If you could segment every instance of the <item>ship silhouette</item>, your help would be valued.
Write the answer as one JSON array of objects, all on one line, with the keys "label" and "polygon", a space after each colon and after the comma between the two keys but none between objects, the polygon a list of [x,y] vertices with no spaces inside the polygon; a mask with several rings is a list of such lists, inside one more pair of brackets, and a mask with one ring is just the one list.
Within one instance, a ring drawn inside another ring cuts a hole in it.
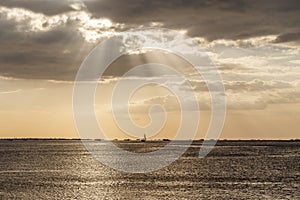
[{"label": "ship silhouette", "polygon": [[147,138],[146,139],[146,134],[144,134],[144,138],[140,140],[142,141],[140,142],[146,142]]}]

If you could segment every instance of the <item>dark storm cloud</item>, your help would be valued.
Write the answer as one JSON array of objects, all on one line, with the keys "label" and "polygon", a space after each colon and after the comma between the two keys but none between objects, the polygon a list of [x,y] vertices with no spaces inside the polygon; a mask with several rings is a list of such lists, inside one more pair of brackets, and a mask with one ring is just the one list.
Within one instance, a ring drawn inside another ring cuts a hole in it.
[{"label": "dark storm cloud", "polygon": [[0,75],[10,77],[32,79],[43,79],[66,80],[74,80],[77,71],[81,63],[92,47],[90,44],[87,44],[77,31],[72,28],[63,26],[57,27],[49,31],[29,33],[24,33],[16,31],[15,28],[8,23],[0,23],[0,38],[1,42],[0,57]]},{"label": "dark storm cloud", "polygon": [[160,21],[164,23],[167,28],[187,29],[190,36],[199,36],[204,37],[209,40],[220,39],[240,39],[271,34],[280,34],[284,31],[290,30],[299,29],[300,13],[300,2],[295,0],[288,0],[284,1],[276,0],[266,0],[262,1],[258,0],[232,0],[228,1],[218,0],[193,0],[158,1],[136,0],[121,1],[115,0],[93,1],[89,1],[84,2],[91,13],[96,17],[108,17],[118,22],[137,24],[146,24],[152,21]]},{"label": "dark storm cloud", "polygon": [[3,6],[10,8],[23,8],[39,13],[43,13],[47,15],[54,15],[73,10],[70,6],[70,5],[69,1],[65,0],[60,0],[62,1],[56,0],[1,0],[0,5]]},{"label": "dark storm cloud", "polygon": [[63,43],[68,43],[73,40],[77,40],[78,43],[81,37],[76,30],[70,28],[64,27],[60,27],[49,31],[40,33],[32,34],[32,38],[31,39],[35,42],[44,44]]},{"label": "dark storm cloud", "polygon": [[300,42],[300,32],[294,32],[290,33],[286,33],[279,35],[275,41],[276,43],[289,42]]},{"label": "dark storm cloud", "polygon": [[[209,40],[220,39],[238,39],[271,34],[281,34],[290,30],[300,29],[299,25],[300,17],[300,1],[296,0],[231,0],[227,1],[221,0],[158,0],[154,1],[144,0],[126,0],[122,1],[116,0],[83,0],[88,10],[95,18],[104,17],[109,18],[116,22],[126,23],[128,26],[133,25],[146,25],[153,21],[160,21],[164,23],[166,28],[187,29],[190,36],[199,36],[204,37]],[[21,7],[49,15],[57,14],[73,10],[69,4],[79,1],[35,0],[18,0],[14,1],[8,0],[0,1],[0,5],[11,7]]]},{"label": "dark storm cloud", "polygon": [[[186,29],[189,35],[203,37],[210,41],[217,39],[240,39],[266,35],[279,35],[276,42],[286,42],[299,41],[300,1],[296,0],[248,0],[231,0],[227,1],[219,0],[158,0],[154,1],[144,0],[87,0],[83,1],[87,8],[94,18],[108,18],[117,23],[125,23],[125,28],[136,27],[142,25],[147,26],[152,22],[162,22],[166,28],[177,29]],[[21,30],[16,26],[23,22],[19,22],[6,18],[0,14],[0,75],[22,78],[34,78],[68,80],[73,80],[75,76],[76,72],[84,58],[95,44],[90,44],[85,41],[78,31],[80,24],[75,22],[68,22],[47,31],[35,31]],[[32,11],[36,13],[42,13],[49,16],[66,13],[74,10],[70,5],[75,2],[80,1],[54,0],[1,0],[0,5],[9,8],[24,8]],[[111,75],[118,75],[122,71],[112,69]]]},{"label": "dark storm cloud", "polygon": [[[88,10],[95,18],[104,17],[109,18],[116,22],[126,23],[128,26],[133,25],[146,25],[153,21],[160,21],[164,23],[166,28],[187,29],[190,36],[199,36],[204,37],[209,40],[220,39],[238,39],[271,34],[281,34],[290,30],[300,29],[299,25],[300,17],[300,1],[296,0],[231,0],[227,1],[219,0],[174,0],[170,1],[164,0],[151,1],[147,0],[126,0],[122,1],[116,0],[83,0]],[[70,3],[79,1],[36,0],[5,0],[0,2],[0,5],[11,7],[21,7],[49,15],[63,13],[72,10]]]}]

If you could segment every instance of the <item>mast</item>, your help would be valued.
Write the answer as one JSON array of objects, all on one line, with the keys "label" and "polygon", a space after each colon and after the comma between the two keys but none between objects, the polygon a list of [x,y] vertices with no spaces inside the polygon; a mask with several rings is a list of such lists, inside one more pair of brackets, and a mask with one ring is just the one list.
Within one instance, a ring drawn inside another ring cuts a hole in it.
[{"label": "mast", "polygon": [[140,140],[142,141],[140,142],[146,142],[146,134],[144,134],[144,138]]}]

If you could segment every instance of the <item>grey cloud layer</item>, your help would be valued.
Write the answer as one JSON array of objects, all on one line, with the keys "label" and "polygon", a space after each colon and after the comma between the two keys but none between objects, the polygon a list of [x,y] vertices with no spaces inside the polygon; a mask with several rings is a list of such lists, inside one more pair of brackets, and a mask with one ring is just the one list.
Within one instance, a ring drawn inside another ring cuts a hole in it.
[{"label": "grey cloud layer", "polygon": [[[145,25],[153,21],[159,21],[164,23],[167,28],[188,29],[191,36],[202,36],[210,40],[223,38],[230,39],[245,38],[270,34],[283,35],[299,34],[300,8],[300,2],[296,0],[266,0],[262,1],[258,0],[232,0],[228,1],[218,0],[177,0],[169,1],[161,0],[157,1],[139,0],[128,0],[124,1],[114,0],[83,0],[88,10],[92,13],[94,17],[106,17],[111,19],[116,22],[122,22],[128,24]],[[20,7],[43,13],[49,15],[53,15],[74,10],[70,5],[73,2],[78,2],[78,1],[22,0],[13,1],[9,0],[2,0],[0,5],[11,7]],[[291,39],[296,37],[292,36]]]},{"label": "grey cloud layer", "polygon": [[10,0],[2,0],[0,4],[2,6],[8,7],[11,8],[17,7],[19,8],[23,8],[34,11],[34,12],[43,13],[47,15],[54,15],[62,13],[73,10],[75,10],[70,7],[70,1],[64,0],[62,1],[56,0]]},{"label": "grey cloud layer", "polygon": [[[90,19],[101,18],[109,18],[115,23],[125,23],[123,28],[113,27],[118,31],[142,25],[147,26],[152,22],[161,22],[165,28],[180,29],[186,29],[190,36],[204,38],[209,41],[220,39],[235,40],[267,35],[279,35],[273,43],[292,42],[299,42],[300,1],[294,0],[268,0],[264,1],[256,0],[245,1],[241,0],[234,1],[210,0],[177,0],[171,1],[161,0],[157,1],[139,0],[128,0],[124,1],[114,0],[83,0],[87,10],[82,11],[92,14]],[[11,10],[3,11],[0,15],[0,75],[22,78],[66,80],[73,80],[80,64],[95,44],[87,42],[78,29],[83,25],[76,19],[71,19],[70,13],[77,11],[72,4],[80,1],[36,0],[1,0],[0,5],[6,8],[23,8],[30,12],[43,14],[46,18],[66,14],[67,20],[60,19],[56,26],[50,28],[49,23],[43,23],[42,27],[49,30],[31,31],[32,24],[28,23],[31,19],[19,20],[9,18]],[[122,70],[112,68],[108,75],[119,76],[129,66],[123,66]],[[134,58],[130,58],[132,63],[141,63]],[[39,18],[38,14],[32,18]]]}]

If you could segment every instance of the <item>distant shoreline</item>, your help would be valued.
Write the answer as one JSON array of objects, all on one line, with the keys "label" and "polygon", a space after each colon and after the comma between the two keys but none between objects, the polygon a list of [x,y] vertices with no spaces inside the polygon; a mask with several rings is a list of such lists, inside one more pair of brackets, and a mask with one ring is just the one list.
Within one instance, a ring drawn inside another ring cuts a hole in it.
[{"label": "distant shoreline", "polygon": [[[137,141],[141,141],[138,139],[114,139],[110,140],[98,139],[89,139],[71,138],[0,138],[0,141],[6,140],[10,141],[15,140],[38,140],[50,141],[57,140],[77,141],[82,141],[80,140],[89,141],[113,141],[111,142],[118,141],[133,141],[131,142]],[[300,141],[300,137],[299,139],[220,139],[216,141],[225,141],[223,142],[229,141],[227,142],[241,141],[245,142],[250,141],[248,142],[260,141],[265,142],[270,141],[270,142],[274,141],[278,141],[282,142],[287,141],[285,142],[296,141]],[[170,139],[156,139],[152,140],[146,140],[150,142],[163,141],[167,142],[169,141],[173,141]],[[198,139],[196,140],[192,140],[195,141],[204,141],[204,139]],[[172,140],[175,141],[191,141],[189,140]],[[215,141],[211,139],[206,141]]]}]

